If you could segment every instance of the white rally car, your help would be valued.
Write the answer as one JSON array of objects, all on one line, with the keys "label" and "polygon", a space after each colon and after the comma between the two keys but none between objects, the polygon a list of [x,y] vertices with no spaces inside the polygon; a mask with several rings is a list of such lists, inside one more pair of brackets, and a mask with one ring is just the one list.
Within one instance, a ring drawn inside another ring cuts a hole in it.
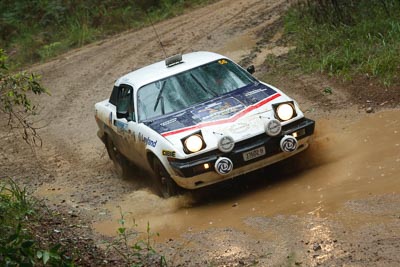
[{"label": "white rally car", "polygon": [[156,189],[163,198],[176,194],[179,188],[195,189],[225,180],[266,166],[294,155],[308,147],[309,139],[314,131],[315,122],[305,117],[295,101],[276,88],[258,80],[251,75],[255,71],[253,66],[245,70],[224,56],[209,52],[196,52],[175,56],[124,75],[115,82],[110,98],[95,104],[95,117],[99,128],[98,135],[106,146],[109,155],[121,175],[126,175],[133,166],[152,171],[157,183]]}]

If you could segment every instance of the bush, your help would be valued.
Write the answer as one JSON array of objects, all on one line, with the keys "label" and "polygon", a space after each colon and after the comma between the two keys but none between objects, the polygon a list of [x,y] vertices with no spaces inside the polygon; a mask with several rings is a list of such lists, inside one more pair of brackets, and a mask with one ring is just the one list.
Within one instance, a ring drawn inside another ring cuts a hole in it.
[{"label": "bush", "polygon": [[400,2],[392,0],[381,1],[367,0],[354,1],[338,0],[309,0],[293,6],[285,17],[285,31],[297,47],[290,55],[294,63],[298,61],[305,70],[326,72],[332,75],[338,75],[346,78],[350,78],[355,75],[364,75],[370,78],[376,78],[388,85],[396,79],[400,64]]},{"label": "bush", "polygon": [[98,1],[94,0],[50,0],[42,1],[20,0],[1,0],[0,5],[0,48],[6,49],[11,55],[17,66],[43,60],[63,52],[73,47],[79,47],[93,41],[124,30],[141,27],[148,24],[148,17],[156,21],[181,13],[184,8],[212,1],[212,0],[105,0]]},{"label": "bush", "polygon": [[46,89],[39,84],[40,77],[33,74],[29,74],[25,72],[11,73],[7,66],[7,56],[1,48],[0,50],[0,112],[8,116],[8,126],[12,129],[17,128],[17,129],[21,128],[22,138],[29,144],[41,144],[41,138],[36,132],[35,128],[29,120],[29,116],[36,114],[37,107],[33,104],[27,94],[29,93],[38,94],[47,93]]},{"label": "bush", "polygon": [[21,189],[16,183],[10,180],[0,181],[0,266],[32,266],[40,264],[51,266],[73,266],[72,261],[61,252],[61,246],[57,244],[53,246],[49,249],[40,247],[29,229],[29,224],[38,220],[36,216],[38,207],[37,202],[27,196],[25,189]]}]

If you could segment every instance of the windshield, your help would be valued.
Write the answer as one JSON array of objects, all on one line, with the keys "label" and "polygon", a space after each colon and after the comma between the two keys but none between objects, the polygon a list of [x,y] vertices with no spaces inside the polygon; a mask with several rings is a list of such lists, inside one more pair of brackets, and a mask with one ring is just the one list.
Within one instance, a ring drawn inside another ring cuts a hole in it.
[{"label": "windshield", "polygon": [[137,97],[138,101],[138,113],[140,121],[151,119],[158,116],[182,110],[189,107],[221,95],[225,94],[252,83],[257,82],[251,75],[232,62],[225,59],[221,59],[175,75],[149,84],[139,88]]}]

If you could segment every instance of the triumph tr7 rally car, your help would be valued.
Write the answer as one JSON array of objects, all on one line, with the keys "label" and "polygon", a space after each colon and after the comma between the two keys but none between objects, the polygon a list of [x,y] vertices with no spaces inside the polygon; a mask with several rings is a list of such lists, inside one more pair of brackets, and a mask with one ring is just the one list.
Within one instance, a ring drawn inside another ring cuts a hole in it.
[{"label": "triumph tr7 rally car", "polygon": [[174,56],[160,62],[138,69],[123,76],[115,82],[110,98],[95,104],[95,117],[99,128],[98,135],[105,145],[109,155],[119,173],[125,176],[133,165],[152,172],[157,182],[156,189],[163,198],[176,194],[179,188],[195,189],[225,180],[266,166],[294,155],[306,149],[314,130],[315,121],[305,118],[297,103],[278,89],[258,80],[251,75],[254,71],[254,66],[244,69],[226,57],[212,52],[195,52]]}]

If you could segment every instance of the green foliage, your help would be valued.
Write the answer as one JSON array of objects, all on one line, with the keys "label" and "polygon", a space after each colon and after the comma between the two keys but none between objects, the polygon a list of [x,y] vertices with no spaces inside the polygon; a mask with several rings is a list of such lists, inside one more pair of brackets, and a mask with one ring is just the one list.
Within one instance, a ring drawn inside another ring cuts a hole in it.
[{"label": "green foliage", "polygon": [[34,112],[35,107],[25,93],[30,92],[37,94],[45,93],[46,91],[39,83],[40,76],[37,76],[33,74],[28,74],[25,72],[21,72],[14,74],[10,74],[6,63],[7,57],[2,49],[0,49],[0,110],[6,113],[12,113],[16,108],[21,107],[23,108],[25,112]]},{"label": "green foliage", "polygon": [[47,93],[46,89],[39,84],[40,76],[24,72],[12,73],[11,74],[7,66],[7,56],[1,48],[0,51],[0,112],[8,115],[8,125],[12,128],[22,128],[22,137],[28,144],[35,143],[41,138],[37,135],[36,130],[29,121],[28,118],[31,115],[35,115],[37,107],[33,104],[28,96],[28,93],[39,95],[43,93]]},{"label": "green foliage", "polygon": [[333,89],[330,87],[326,87],[323,89],[323,93],[327,95],[329,95],[333,94]]},{"label": "green foliage", "polygon": [[56,56],[60,51],[63,51],[67,48],[60,42],[55,42],[44,46],[38,50],[38,54],[39,54],[41,58],[48,58]]},{"label": "green foliage", "polygon": [[0,47],[9,51],[17,65],[29,63],[49,58],[65,51],[72,47],[79,47],[93,41],[115,33],[149,24],[148,17],[154,22],[179,14],[186,8],[212,1],[212,0],[98,0],[40,0],[36,1],[26,0],[1,0],[0,5]]},{"label": "green foliage", "polygon": [[[154,265],[162,267],[163,266],[167,266],[164,256],[158,254],[153,247],[152,242],[154,237],[160,234],[151,232],[149,221],[147,224],[146,233],[144,234],[144,239],[141,238],[143,234],[134,230],[128,229],[126,226],[125,214],[121,212],[121,217],[118,222],[119,222],[120,226],[117,230],[118,236],[108,245],[108,249],[112,249],[125,259],[126,262],[131,266],[139,267],[143,266]],[[133,228],[138,226],[133,219]]]},{"label": "green foliage", "polygon": [[392,0],[375,1],[371,0],[350,1],[344,0],[308,0],[292,7],[285,18],[285,32],[294,43],[297,48],[289,54],[293,62],[299,62],[304,70],[326,72],[332,75],[338,75],[346,78],[350,78],[355,75],[362,75],[379,79],[385,84],[391,84],[396,78],[400,65],[400,2]]},{"label": "green foliage", "polygon": [[61,251],[61,246],[58,244],[49,249],[41,248],[30,232],[28,225],[37,220],[36,215],[38,203],[28,197],[25,189],[21,189],[13,180],[2,180],[0,183],[0,266],[33,266],[41,263],[46,266],[73,266],[72,261],[65,256]]}]

